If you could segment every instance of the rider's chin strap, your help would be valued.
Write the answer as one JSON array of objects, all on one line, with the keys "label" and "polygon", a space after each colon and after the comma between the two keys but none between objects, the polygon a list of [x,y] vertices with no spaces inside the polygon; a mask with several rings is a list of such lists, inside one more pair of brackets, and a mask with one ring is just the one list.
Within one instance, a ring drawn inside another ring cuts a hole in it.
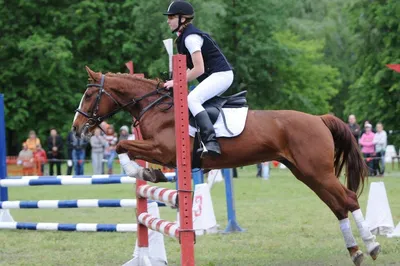
[{"label": "rider's chin strap", "polygon": [[178,24],[177,28],[172,31],[172,33],[174,33],[178,32],[180,28],[183,24],[181,21],[182,17],[182,16],[180,13],[178,16]]}]

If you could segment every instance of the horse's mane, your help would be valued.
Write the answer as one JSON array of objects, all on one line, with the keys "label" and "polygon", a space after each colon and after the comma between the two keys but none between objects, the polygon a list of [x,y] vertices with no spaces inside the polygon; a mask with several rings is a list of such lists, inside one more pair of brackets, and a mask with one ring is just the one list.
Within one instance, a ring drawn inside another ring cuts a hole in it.
[{"label": "horse's mane", "polygon": [[121,78],[125,80],[127,80],[135,82],[140,81],[149,83],[153,85],[156,85],[163,82],[161,79],[157,78],[151,79],[139,77],[132,75],[128,73],[115,73],[109,72],[105,74],[107,76],[105,77],[110,77]]}]

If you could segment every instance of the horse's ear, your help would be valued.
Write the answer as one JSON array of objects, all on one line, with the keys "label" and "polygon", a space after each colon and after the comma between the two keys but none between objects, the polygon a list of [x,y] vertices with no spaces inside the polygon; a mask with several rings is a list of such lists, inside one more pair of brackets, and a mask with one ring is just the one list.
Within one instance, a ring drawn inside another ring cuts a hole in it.
[{"label": "horse's ear", "polygon": [[89,78],[95,81],[100,79],[101,73],[97,73],[93,71],[87,66],[85,66],[85,68],[88,74]]}]

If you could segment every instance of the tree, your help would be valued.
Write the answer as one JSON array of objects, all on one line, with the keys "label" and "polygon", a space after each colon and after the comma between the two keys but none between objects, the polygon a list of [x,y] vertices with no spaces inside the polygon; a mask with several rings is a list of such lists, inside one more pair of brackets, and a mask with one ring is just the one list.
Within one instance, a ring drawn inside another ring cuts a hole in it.
[{"label": "tree", "polygon": [[[161,44],[163,28],[167,28],[165,23],[160,22],[165,18],[161,15],[162,5],[156,5],[154,1],[141,2],[135,1],[112,2],[96,1],[24,1],[20,2],[0,0],[0,24],[2,31],[0,38],[0,92],[5,94],[7,124],[10,138],[18,133],[17,138],[13,140],[13,146],[18,148],[30,129],[36,129],[42,139],[47,136],[50,128],[55,126],[64,137],[70,129],[75,110],[86,87],[87,75],[83,66],[88,65],[97,71],[110,72],[127,71],[124,64],[128,60],[134,60],[137,72],[144,72],[148,75],[158,76],[162,69],[166,70],[167,60],[160,59],[163,48]],[[121,114],[114,120],[116,124],[129,123],[130,116]],[[163,57],[167,59],[166,52]]]},{"label": "tree", "polygon": [[301,40],[300,37],[289,31],[285,31],[274,34],[276,38],[282,46],[286,47],[291,52],[290,61],[284,62],[279,65],[277,71],[281,80],[281,86],[279,89],[281,95],[275,104],[276,108],[293,109],[314,114],[323,114],[327,113],[331,110],[330,101],[332,97],[336,95],[338,85],[340,85],[339,76],[339,71],[333,67],[323,62],[324,55],[323,51],[325,43],[321,40]]},{"label": "tree", "polygon": [[294,1],[288,21],[289,28],[302,38],[308,40],[324,40],[323,52],[325,56],[320,60],[337,69],[341,73],[337,76],[338,80],[337,85],[338,93],[329,100],[333,112],[337,117],[345,118],[344,107],[345,102],[348,97],[348,88],[355,80],[354,72],[352,68],[355,63],[354,51],[352,49],[352,44],[355,40],[354,34],[350,27],[350,22],[349,13],[345,12],[352,1],[346,0],[323,0],[319,1],[303,0],[301,1]]},{"label": "tree", "polygon": [[[357,35],[357,40],[353,48],[357,56],[356,64],[354,66],[354,70],[358,77],[356,81],[351,85],[349,93],[350,96],[346,102],[345,113],[355,113],[362,121],[367,119],[373,123],[380,121],[384,124],[387,130],[398,130],[400,126],[400,74],[389,69],[384,65],[392,63],[400,63],[400,22],[397,15],[400,14],[400,2],[395,0],[379,1],[373,1],[359,0],[351,6],[350,10],[352,17],[352,29]],[[390,140],[398,145],[400,144],[400,136],[392,136]]]}]

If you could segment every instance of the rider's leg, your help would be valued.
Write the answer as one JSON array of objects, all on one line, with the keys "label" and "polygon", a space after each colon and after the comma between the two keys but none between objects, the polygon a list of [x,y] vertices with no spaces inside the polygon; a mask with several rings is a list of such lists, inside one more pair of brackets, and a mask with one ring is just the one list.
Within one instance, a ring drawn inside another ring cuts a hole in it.
[{"label": "rider's leg", "polygon": [[214,130],[213,125],[206,111],[202,111],[195,116],[195,120],[197,125],[200,130],[200,136],[203,143],[203,147],[196,151],[199,153],[202,153],[202,156],[206,155],[210,155],[214,156],[222,154],[221,153],[220,147],[218,142],[217,141],[216,135]]},{"label": "rider's leg", "polygon": [[224,72],[220,72],[214,73],[200,83],[193,91],[189,93],[188,100],[189,108],[192,114],[195,118],[197,124],[200,129],[200,135],[205,147],[204,152],[209,153],[212,155],[218,155],[221,153],[219,145],[217,141],[215,132],[211,121],[202,104],[206,101],[216,96],[221,94],[227,90],[233,81],[233,71],[226,71]]}]

